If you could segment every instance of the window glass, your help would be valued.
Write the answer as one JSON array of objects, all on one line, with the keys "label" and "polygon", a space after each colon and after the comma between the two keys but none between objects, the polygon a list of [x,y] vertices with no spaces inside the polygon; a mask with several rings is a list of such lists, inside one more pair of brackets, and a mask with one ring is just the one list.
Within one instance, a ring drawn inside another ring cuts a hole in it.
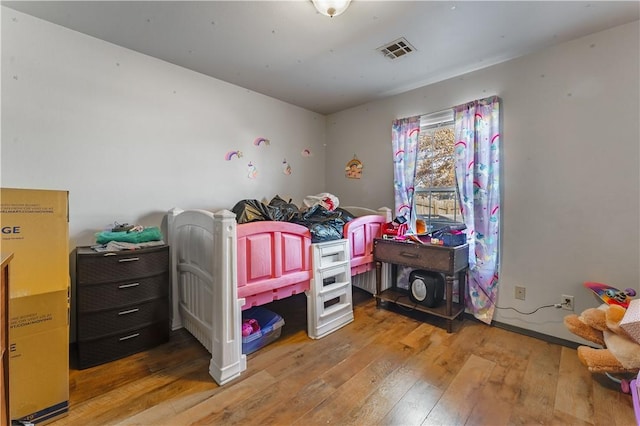
[{"label": "window glass", "polygon": [[414,194],[415,210],[419,219],[425,220],[427,233],[454,223],[462,223],[456,187],[454,153],[454,131],[453,112],[449,110],[438,113],[422,116],[419,138],[419,147],[416,168],[415,190]]}]

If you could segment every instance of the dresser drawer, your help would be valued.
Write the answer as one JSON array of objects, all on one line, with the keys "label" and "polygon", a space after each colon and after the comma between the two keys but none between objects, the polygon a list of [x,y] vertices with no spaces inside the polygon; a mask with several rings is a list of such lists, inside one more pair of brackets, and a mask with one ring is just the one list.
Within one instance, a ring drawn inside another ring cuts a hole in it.
[{"label": "dresser drawer", "polygon": [[93,339],[125,330],[129,330],[142,327],[155,322],[163,321],[168,322],[168,299],[158,299],[151,302],[128,306],[123,308],[81,315],[79,317],[78,340],[84,340]]},{"label": "dresser drawer", "polygon": [[156,346],[169,340],[169,325],[167,321],[163,321],[146,327],[92,341],[84,342],[78,341],[78,362],[80,370],[86,368],[124,357],[143,350]]},{"label": "dresser drawer", "polygon": [[400,242],[385,240],[375,240],[374,245],[374,257],[376,261],[425,269],[430,271],[439,272],[447,274],[453,274],[464,268],[468,265],[468,246],[450,247],[423,245],[415,243]]},{"label": "dresser drawer", "polygon": [[107,282],[120,281],[125,277],[128,279],[133,279],[151,276],[168,271],[169,267],[169,251],[167,246],[160,249],[155,248],[121,252],[95,253],[78,252],[81,259],[77,265],[77,280],[78,284]]},{"label": "dresser drawer", "polygon": [[169,279],[168,274],[162,274],[156,276],[125,281],[95,284],[88,284],[80,285],[77,290],[77,309],[79,313],[102,310],[106,307],[116,308],[148,301],[154,299],[168,297]]}]

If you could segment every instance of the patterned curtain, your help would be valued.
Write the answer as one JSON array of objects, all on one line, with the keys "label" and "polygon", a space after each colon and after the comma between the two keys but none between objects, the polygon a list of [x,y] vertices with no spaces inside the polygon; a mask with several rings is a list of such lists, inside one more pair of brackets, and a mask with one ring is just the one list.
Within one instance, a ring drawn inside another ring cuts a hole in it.
[{"label": "patterned curtain", "polygon": [[467,236],[469,247],[468,297],[466,299],[466,307],[481,321],[490,324],[494,314],[494,304],[497,294],[499,278],[500,180],[500,98],[492,97],[455,107],[455,153],[457,186],[459,191],[461,211],[467,230]]},{"label": "patterned curtain", "polygon": [[404,217],[410,229],[415,229],[414,224],[415,220],[413,213],[413,200],[415,175],[418,144],[418,138],[420,126],[420,116],[413,117],[395,120],[392,125],[392,140],[393,150],[394,172],[395,212],[395,217]]}]

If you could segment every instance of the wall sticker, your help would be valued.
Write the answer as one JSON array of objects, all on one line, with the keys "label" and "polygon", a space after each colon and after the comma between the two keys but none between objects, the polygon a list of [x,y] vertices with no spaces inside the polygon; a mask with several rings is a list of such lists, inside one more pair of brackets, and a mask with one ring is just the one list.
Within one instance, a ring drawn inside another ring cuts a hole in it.
[{"label": "wall sticker", "polygon": [[270,144],[270,140],[262,137],[259,137],[255,139],[253,143],[255,146],[259,146],[264,145],[269,146]]},{"label": "wall sticker", "polygon": [[284,174],[287,175],[291,175],[292,171],[291,167],[285,158],[282,163],[283,171]]},{"label": "wall sticker", "polygon": [[226,161],[230,161],[234,156],[237,158],[241,158],[243,155],[241,151],[230,151],[226,153],[225,158]]},{"label": "wall sticker", "polygon": [[362,174],[363,166],[360,160],[359,161],[354,154],[354,158],[348,162],[345,168],[345,177],[352,179],[360,179]]},{"label": "wall sticker", "polygon": [[250,179],[256,179],[258,172],[256,167],[251,161],[248,163],[247,176]]}]

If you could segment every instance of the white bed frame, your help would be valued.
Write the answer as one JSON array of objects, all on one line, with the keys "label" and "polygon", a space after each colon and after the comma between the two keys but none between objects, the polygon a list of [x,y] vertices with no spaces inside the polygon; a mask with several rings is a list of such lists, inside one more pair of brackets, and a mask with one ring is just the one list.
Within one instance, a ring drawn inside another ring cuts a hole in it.
[{"label": "white bed frame", "polygon": [[[175,208],[167,213],[167,235],[170,248],[171,269],[172,329],[186,328],[211,354],[209,372],[218,384],[222,385],[239,376],[246,368],[246,356],[242,354],[241,311],[246,299],[238,299],[237,272],[236,215],[227,209],[214,212],[203,210],[183,210]],[[387,208],[375,210],[353,207],[343,207],[355,216],[372,214],[385,216],[387,222],[391,221],[391,211]],[[375,294],[375,271],[366,272],[368,284],[362,288]],[[313,290],[307,293],[307,308],[310,313],[317,305]],[[389,282],[389,271],[383,268],[383,285]],[[336,329],[353,320],[353,316],[349,319],[341,320]],[[326,331],[321,336],[309,334],[314,338],[322,337]],[[352,291],[350,281],[348,289]]]}]

